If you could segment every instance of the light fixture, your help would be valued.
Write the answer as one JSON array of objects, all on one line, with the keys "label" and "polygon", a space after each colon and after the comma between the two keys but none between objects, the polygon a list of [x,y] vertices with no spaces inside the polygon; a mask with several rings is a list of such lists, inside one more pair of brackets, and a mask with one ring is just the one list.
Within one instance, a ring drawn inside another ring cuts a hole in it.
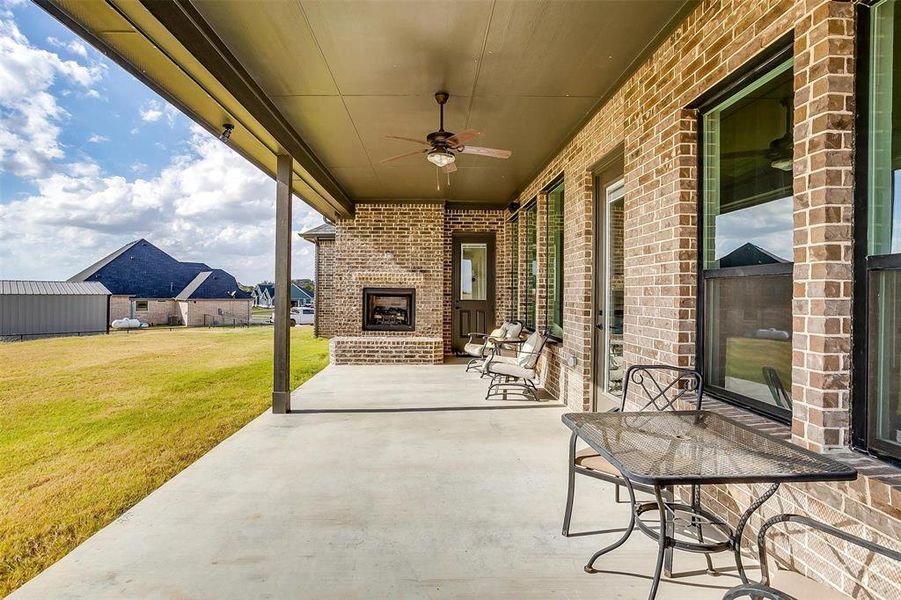
[{"label": "light fixture", "polygon": [[438,167],[444,167],[456,161],[453,153],[447,150],[435,149],[428,153],[427,159]]},{"label": "light fixture", "polygon": [[791,158],[783,158],[774,160],[770,163],[772,168],[788,172],[792,171],[793,167],[793,162]]},{"label": "light fixture", "polygon": [[219,140],[225,142],[229,139],[234,129],[234,125],[227,123],[223,125],[223,131],[219,136]]}]

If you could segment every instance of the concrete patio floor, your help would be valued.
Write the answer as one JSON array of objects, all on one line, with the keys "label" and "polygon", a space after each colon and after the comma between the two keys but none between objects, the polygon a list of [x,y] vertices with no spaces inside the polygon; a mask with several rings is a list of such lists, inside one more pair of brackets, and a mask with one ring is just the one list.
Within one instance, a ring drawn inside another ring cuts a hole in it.
[{"label": "concrete patio floor", "polygon": [[[617,534],[564,538],[560,532],[565,493],[568,430],[559,421],[565,409],[559,405],[482,399],[487,383],[454,363],[442,366],[328,367],[295,392],[293,415],[263,414],[13,594],[11,598],[453,598],[646,598],[657,544],[638,532],[622,547],[598,562],[599,574],[585,574],[582,567],[594,550],[614,539]],[[575,531],[620,528],[628,521],[628,507],[615,503],[609,485],[580,478],[573,525]],[[732,569],[720,576],[694,575],[663,581],[658,598],[720,598],[737,580]],[[674,570],[704,572],[703,556],[676,553]],[[714,556],[717,567],[734,566],[729,555]]]}]

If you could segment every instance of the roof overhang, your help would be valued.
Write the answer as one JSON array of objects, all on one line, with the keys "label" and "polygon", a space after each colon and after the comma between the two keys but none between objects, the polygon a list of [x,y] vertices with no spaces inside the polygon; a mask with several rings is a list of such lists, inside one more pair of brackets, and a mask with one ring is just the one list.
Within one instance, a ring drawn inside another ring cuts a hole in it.
[{"label": "roof overhang", "polygon": [[[279,153],[294,157],[294,192],[329,219],[352,216],[355,202],[437,200],[465,206],[503,206],[516,196],[699,0],[649,0],[636,4],[608,0],[543,2],[479,0],[448,2],[324,2],[251,3],[213,0],[35,0],[42,7],[216,136],[227,122],[236,125],[228,144],[272,177]],[[484,134],[476,144],[511,149],[514,157],[506,161],[467,155],[458,157],[459,170],[445,183],[421,156],[383,165],[382,159],[412,147],[384,138],[387,132],[417,138],[436,128],[437,108],[431,95],[440,88],[452,93],[447,115],[450,129],[477,128]]]},{"label": "roof overhang", "polygon": [[294,193],[319,212],[331,218],[352,216],[354,206],[343,189],[291,126],[285,120],[204,22],[190,3],[181,1],[163,2],[140,2],[132,0],[35,0],[37,4],[215,136],[220,135],[226,122],[236,127],[227,142],[232,148],[270,176],[275,177],[277,155],[287,153],[294,158]]}]

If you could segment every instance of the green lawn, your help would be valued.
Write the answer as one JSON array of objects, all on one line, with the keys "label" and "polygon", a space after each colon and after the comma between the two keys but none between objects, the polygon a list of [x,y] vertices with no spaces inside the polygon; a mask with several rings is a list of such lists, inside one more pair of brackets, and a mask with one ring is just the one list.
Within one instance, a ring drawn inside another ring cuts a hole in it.
[{"label": "green lawn", "polygon": [[[0,553],[0,597],[23,584],[267,408],[271,389],[272,328],[266,327],[234,329],[178,329],[50,339],[0,344]],[[311,328],[292,329],[292,386],[297,386],[324,367],[328,360],[328,340],[313,338]]]}]

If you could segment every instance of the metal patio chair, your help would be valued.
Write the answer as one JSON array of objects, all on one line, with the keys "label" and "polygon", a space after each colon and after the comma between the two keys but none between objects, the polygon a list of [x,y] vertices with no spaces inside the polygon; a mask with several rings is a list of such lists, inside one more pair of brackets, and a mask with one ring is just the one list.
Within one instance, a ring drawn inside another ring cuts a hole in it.
[{"label": "metal patio chair", "polygon": [[792,400],[790,394],[784,385],[777,371],[773,368],[765,365],[762,369],[762,374],[776,405],[786,409],[791,410],[792,406]]},{"label": "metal patio chair", "polygon": [[[520,321],[506,321],[498,328],[488,334],[472,332],[468,334],[469,340],[464,347],[464,352],[472,358],[467,364],[466,372],[474,370],[482,372],[485,360],[492,349],[498,344],[500,340],[513,342],[519,340],[523,327]],[[510,348],[502,344],[503,349]]]},{"label": "metal patio chair", "polygon": [[[624,410],[631,385],[639,386],[641,393],[638,398],[638,411],[653,411],[676,410],[679,402],[690,403],[695,410],[700,410],[703,396],[703,378],[696,370],[662,365],[633,365],[625,371],[621,406],[611,409],[617,412]],[[590,448],[576,450],[577,436],[575,431],[570,438],[568,487],[562,534],[569,538],[574,496],[576,475],[582,475],[614,484],[615,501],[620,503],[620,487],[626,487],[622,475],[618,469]],[[599,556],[615,548],[617,543],[598,552],[590,559],[585,568],[586,572],[593,572],[592,565]],[[652,487],[632,482],[631,489],[654,494]],[[692,486],[692,506],[700,505],[700,494],[698,486]],[[635,516],[633,510],[628,530],[633,529]],[[634,503],[634,497],[628,501]],[[625,542],[626,536],[620,542]]]},{"label": "metal patio chair", "polygon": [[502,396],[506,399],[508,393],[522,394],[536,401],[540,400],[536,383],[538,378],[537,363],[549,337],[548,333],[535,331],[524,340],[516,341],[512,340],[504,342],[503,346],[516,347],[516,354],[512,356],[505,356],[501,354],[501,344],[496,344],[484,361],[483,374],[492,378],[485,399],[487,400],[494,396]]},{"label": "metal patio chair", "polygon": [[[803,600],[809,598],[820,600],[845,600],[847,596],[830,587],[790,570],[776,570],[771,578],[767,563],[765,534],[774,526],[781,523],[796,523],[810,528],[894,561],[901,562],[901,552],[890,549],[805,516],[794,514],[780,514],[767,520],[758,532],[758,553],[762,578],[760,583],[742,584],[731,589],[724,595],[723,600],[731,600],[747,597],[775,600]],[[895,569],[894,574],[898,576],[899,572]]]}]

